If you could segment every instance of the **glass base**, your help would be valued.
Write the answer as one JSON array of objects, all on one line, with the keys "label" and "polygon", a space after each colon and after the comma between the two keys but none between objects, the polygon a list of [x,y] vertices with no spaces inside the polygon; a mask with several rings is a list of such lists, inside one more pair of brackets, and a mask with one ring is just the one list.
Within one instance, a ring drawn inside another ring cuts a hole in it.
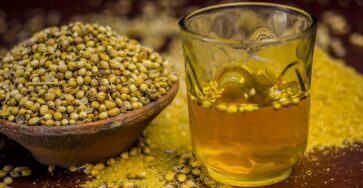
[{"label": "glass base", "polygon": [[256,187],[268,185],[276,183],[281,181],[285,179],[290,175],[292,171],[292,167],[289,168],[281,171],[280,171],[269,174],[260,175],[256,176],[238,176],[230,175],[208,168],[208,172],[211,177],[217,181],[228,185],[244,187]]}]

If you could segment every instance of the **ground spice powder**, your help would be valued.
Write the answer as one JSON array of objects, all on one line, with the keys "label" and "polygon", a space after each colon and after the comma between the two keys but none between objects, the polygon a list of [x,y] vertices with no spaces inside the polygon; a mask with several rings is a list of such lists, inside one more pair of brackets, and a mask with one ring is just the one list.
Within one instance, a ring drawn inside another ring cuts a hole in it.
[{"label": "ground spice powder", "polygon": [[307,151],[310,152],[314,148],[319,148],[328,146],[345,147],[345,142],[350,143],[356,141],[363,141],[363,135],[363,76],[358,74],[354,69],[341,62],[333,60],[320,50],[316,50],[315,54],[313,70],[313,80],[312,82],[310,128]]},{"label": "ground spice powder", "polygon": [[[306,152],[310,152],[315,149],[320,149],[330,146],[334,146],[338,148],[345,147],[356,141],[363,141],[363,118],[362,114],[363,94],[363,76],[358,74],[354,70],[343,63],[332,59],[324,52],[320,49],[316,49],[314,59],[312,87],[311,95],[312,99],[311,108],[310,131],[308,145]],[[116,185],[120,185],[125,182],[130,182],[139,187],[165,187],[166,183],[164,175],[173,170],[178,163],[181,154],[190,152],[190,139],[188,123],[186,94],[184,83],[181,83],[181,88],[176,98],[171,105],[164,110],[151,124],[145,132],[145,137],[150,140],[152,150],[151,155],[156,159],[151,162],[145,162],[143,155],[139,155],[125,159],[117,159],[113,165],[108,166],[93,178],[81,186],[85,187],[97,187],[103,185],[109,187]],[[177,71],[182,78],[184,74],[183,66],[183,59],[179,47],[164,55],[172,61]],[[211,179],[207,174],[204,168],[198,178],[205,184],[211,187],[229,187],[220,184]],[[130,174],[137,174],[142,173],[146,174],[145,179],[130,179]],[[173,187],[171,183],[168,187]]]}]

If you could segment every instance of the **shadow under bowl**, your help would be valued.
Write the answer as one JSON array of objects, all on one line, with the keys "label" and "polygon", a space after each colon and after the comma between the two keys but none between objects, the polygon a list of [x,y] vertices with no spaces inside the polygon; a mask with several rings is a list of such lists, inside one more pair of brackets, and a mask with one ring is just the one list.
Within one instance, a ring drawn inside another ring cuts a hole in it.
[{"label": "shadow under bowl", "polygon": [[175,98],[180,84],[176,82],[167,93],[155,101],[148,104],[142,108],[135,110],[110,118],[93,122],[62,126],[32,126],[11,122],[0,118],[0,132],[19,143],[30,151],[35,159],[44,164],[49,165],[53,165],[65,167],[82,165],[86,163],[95,163],[104,161],[111,157],[113,157],[128,149],[139,137],[148,124]]}]

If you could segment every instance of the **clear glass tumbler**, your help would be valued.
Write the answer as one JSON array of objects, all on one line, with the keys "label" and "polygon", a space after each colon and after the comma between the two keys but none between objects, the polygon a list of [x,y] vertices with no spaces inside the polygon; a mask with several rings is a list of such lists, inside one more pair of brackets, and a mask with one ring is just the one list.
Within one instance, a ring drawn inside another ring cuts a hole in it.
[{"label": "clear glass tumbler", "polygon": [[180,24],[185,60],[189,115],[193,149],[196,155],[208,169],[209,174],[215,179],[226,184],[240,186],[261,186],[271,184],[282,180],[289,176],[294,165],[303,154],[307,143],[309,117],[311,68],[316,30],[316,19],[307,12],[290,6],[268,3],[252,3],[248,2],[217,5],[205,8],[192,12],[181,19]]}]

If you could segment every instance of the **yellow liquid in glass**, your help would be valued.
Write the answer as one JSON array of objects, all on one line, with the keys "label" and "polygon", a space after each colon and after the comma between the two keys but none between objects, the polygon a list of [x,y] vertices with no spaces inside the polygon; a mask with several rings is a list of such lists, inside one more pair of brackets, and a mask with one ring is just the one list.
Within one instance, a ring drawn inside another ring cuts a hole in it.
[{"label": "yellow liquid in glass", "polygon": [[248,186],[257,186],[269,184],[277,182],[289,176],[292,167],[304,153],[307,141],[309,114],[309,95],[302,96],[299,103],[290,105],[277,110],[270,106],[261,106],[257,111],[251,112],[238,112],[232,113],[219,111],[216,106],[222,102],[228,101],[231,102],[229,98],[220,97],[211,107],[206,108],[194,101],[189,97],[189,110],[190,124],[193,148],[196,155],[207,167],[211,176],[217,180],[231,185]]}]

